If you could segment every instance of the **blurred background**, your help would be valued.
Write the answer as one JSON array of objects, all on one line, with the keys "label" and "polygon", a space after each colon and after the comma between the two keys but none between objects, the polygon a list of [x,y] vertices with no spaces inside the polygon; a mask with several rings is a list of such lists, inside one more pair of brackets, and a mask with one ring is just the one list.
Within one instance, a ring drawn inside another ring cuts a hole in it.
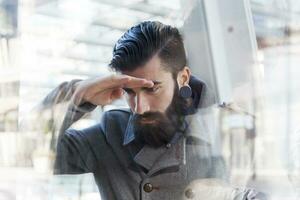
[{"label": "blurred background", "polygon": [[[269,194],[271,199],[290,200],[300,199],[300,63],[300,0],[232,0],[224,1],[218,0],[137,0],[0,0],[0,200],[25,199],[100,199],[91,175],[59,178],[51,175],[58,129],[64,114],[64,104],[41,112],[34,112],[36,107],[46,94],[63,81],[108,75],[112,73],[107,67],[112,55],[112,48],[117,39],[130,27],[144,20],[156,20],[178,27],[184,37],[189,63],[193,73],[205,81],[216,92],[219,104],[224,108],[220,115],[220,129],[225,160],[230,170],[230,180],[234,185],[252,187]],[[78,129],[98,122],[103,110],[97,109],[74,125]],[[105,109],[127,105],[121,99]]]}]

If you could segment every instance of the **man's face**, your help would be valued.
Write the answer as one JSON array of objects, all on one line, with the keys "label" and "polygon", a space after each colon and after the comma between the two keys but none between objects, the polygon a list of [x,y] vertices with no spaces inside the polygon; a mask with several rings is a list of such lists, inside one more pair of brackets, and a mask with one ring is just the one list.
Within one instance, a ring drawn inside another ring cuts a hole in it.
[{"label": "man's face", "polygon": [[155,56],[143,66],[138,68],[131,72],[123,72],[123,74],[129,75],[134,77],[143,78],[148,80],[152,80],[154,83],[154,88],[133,88],[129,89],[125,88],[127,95],[127,101],[133,113],[140,114],[147,112],[160,112],[164,113],[172,101],[174,93],[175,82],[173,79],[171,72],[164,70],[161,64],[159,57]]},{"label": "man's face", "polygon": [[166,144],[170,141],[180,124],[178,119],[180,115],[176,112],[176,108],[180,102],[177,91],[178,89],[177,83],[173,78],[171,73],[164,70],[158,57],[154,57],[144,66],[139,68],[132,72],[123,73],[131,76],[148,79],[154,82],[153,88],[123,88],[127,93],[127,101],[134,115],[135,113],[133,122],[135,131],[135,135],[137,139],[153,147],[159,147]]}]

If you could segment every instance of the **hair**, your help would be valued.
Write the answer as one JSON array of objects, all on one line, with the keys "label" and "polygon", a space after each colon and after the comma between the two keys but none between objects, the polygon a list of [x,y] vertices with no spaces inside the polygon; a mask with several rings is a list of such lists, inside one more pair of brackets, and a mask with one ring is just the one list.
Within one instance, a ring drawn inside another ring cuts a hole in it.
[{"label": "hair", "polygon": [[169,25],[165,25],[157,21],[146,21],[134,26],[124,33],[114,46],[112,59],[109,65],[112,69],[119,72],[128,71],[132,71],[136,69],[145,65],[153,56],[157,55],[161,60],[163,68],[168,71],[175,75],[180,71],[186,66],[186,56],[182,37],[177,28],[173,27]]}]

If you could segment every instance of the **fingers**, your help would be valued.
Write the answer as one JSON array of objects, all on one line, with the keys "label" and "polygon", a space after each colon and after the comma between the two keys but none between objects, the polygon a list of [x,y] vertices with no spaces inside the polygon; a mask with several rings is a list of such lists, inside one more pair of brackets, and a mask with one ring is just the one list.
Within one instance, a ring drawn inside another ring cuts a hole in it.
[{"label": "fingers", "polygon": [[96,79],[91,82],[87,88],[85,95],[86,98],[89,99],[88,96],[93,96],[100,92],[103,92],[110,89],[114,90],[119,88],[120,89],[125,87],[128,88],[148,87],[153,87],[154,84],[153,81],[135,77],[124,75],[113,75],[102,79]]},{"label": "fingers", "polygon": [[[79,104],[84,101],[90,102],[96,105],[106,104],[107,101],[111,101],[115,99],[120,98],[123,94],[122,88],[126,87],[127,88],[149,87],[153,87],[154,84],[153,81],[144,79],[142,78],[138,78],[126,75],[113,75],[103,78],[99,78],[91,79],[81,82],[76,89],[74,96],[74,100],[75,104]],[[99,99],[100,95],[104,99],[102,100]]]},{"label": "fingers", "polygon": [[137,78],[133,78],[129,80],[122,85],[122,87],[131,88],[147,87],[151,88],[151,86],[152,88],[154,84],[153,81],[144,79]]},{"label": "fingers", "polygon": [[95,105],[99,105],[104,106],[109,104],[113,102],[114,100],[119,99],[123,96],[124,92],[121,88],[116,88],[118,89],[109,89],[99,92],[89,99],[88,101],[94,104]]},{"label": "fingers", "polygon": [[138,78],[126,75],[113,75],[101,80],[101,84],[98,85],[98,86],[102,85],[100,86],[104,89],[115,88],[121,88],[126,87],[130,88],[141,87],[153,87],[154,83],[150,80],[145,79],[141,78]]}]

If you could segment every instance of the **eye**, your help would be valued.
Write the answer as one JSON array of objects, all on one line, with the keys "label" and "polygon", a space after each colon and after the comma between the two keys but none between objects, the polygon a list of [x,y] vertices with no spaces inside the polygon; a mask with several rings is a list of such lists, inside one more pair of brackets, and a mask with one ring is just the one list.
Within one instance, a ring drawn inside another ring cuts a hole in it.
[{"label": "eye", "polygon": [[144,88],[144,90],[148,93],[155,93],[159,91],[160,87],[153,87],[151,88]]}]

